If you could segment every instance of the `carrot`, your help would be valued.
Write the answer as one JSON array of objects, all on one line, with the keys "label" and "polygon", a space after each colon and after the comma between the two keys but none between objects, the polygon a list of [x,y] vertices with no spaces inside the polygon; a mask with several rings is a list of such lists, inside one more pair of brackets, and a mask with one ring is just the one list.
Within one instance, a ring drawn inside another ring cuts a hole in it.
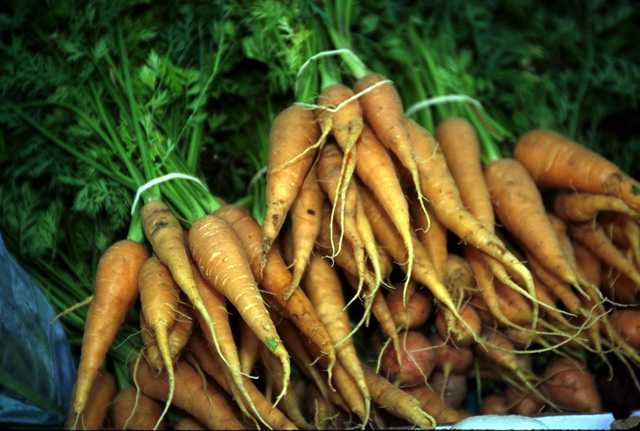
[{"label": "carrot", "polygon": [[435,429],[436,423],[433,417],[423,410],[420,401],[405,391],[397,387],[368,367],[363,365],[366,379],[373,400],[381,407],[385,409],[394,415],[404,419],[417,426],[423,429]]},{"label": "carrot", "polygon": [[171,429],[175,431],[180,430],[201,430],[205,431],[209,429],[199,421],[191,416],[187,415],[174,424],[173,428]]},{"label": "carrot", "polygon": [[602,411],[602,404],[594,378],[583,363],[579,363],[571,359],[562,357],[549,363],[546,369],[543,377],[544,381],[542,385],[549,398],[561,408],[574,411],[595,413]]},{"label": "carrot", "polygon": [[[288,354],[282,343],[264,303],[242,244],[238,236],[230,224],[222,218],[213,214],[198,218],[189,231],[189,247],[200,272],[209,283],[229,300],[258,337],[281,362],[284,372],[283,376],[287,381],[290,377],[290,366]],[[278,398],[284,396],[283,392]]]},{"label": "carrot", "polygon": [[640,224],[636,217],[632,217],[626,214],[609,212],[601,214],[598,218],[598,221],[614,244],[623,249],[630,249],[632,253],[631,258],[636,265],[640,265]]},{"label": "carrot", "polygon": [[369,401],[370,397],[352,337],[353,333],[346,307],[341,280],[337,271],[327,260],[312,254],[308,269],[303,279],[303,288],[324,324],[330,334],[335,349],[337,358],[345,368],[359,387],[366,405],[365,417],[369,417]]},{"label": "carrot", "polygon": [[603,194],[618,197],[634,210],[640,211],[640,183],[623,172],[612,162],[575,141],[552,131],[543,129],[535,129],[526,133],[518,139],[514,148],[514,157],[523,164],[537,183],[542,186],[598,194]]},{"label": "carrot", "polygon": [[[418,331],[404,331],[399,334],[401,342],[400,352],[393,348],[386,350],[381,356],[380,367],[386,378],[391,381],[395,386],[404,387],[414,386],[420,384],[426,384],[436,365],[436,355],[428,338]],[[401,361],[397,360],[400,355]]]},{"label": "carrot", "polygon": [[580,223],[574,223],[569,225],[569,232],[574,239],[587,247],[596,255],[610,266],[617,269],[623,273],[637,284],[640,284],[640,273],[631,260],[626,257],[611,241],[603,229],[599,224],[594,224],[591,222],[584,222]]},{"label": "carrot", "polygon": [[555,197],[553,203],[554,212],[564,220],[577,222],[595,219],[598,214],[604,211],[612,211],[622,213],[634,217],[638,214],[620,199],[614,196],[603,195],[587,193],[567,192],[560,192]]},{"label": "carrot", "polygon": [[434,214],[433,210],[430,205],[426,205],[426,214],[420,207],[415,199],[410,199],[410,213],[417,238],[427,252],[429,257],[433,263],[434,268],[438,277],[443,281],[446,275],[446,265],[448,254],[448,230]]},{"label": "carrot", "polygon": [[385,300],[398,330],[411,329],[415,329],[424,325],[432,313],[433,307],[431,300],[427,296],[421,289],[417,289],[417,281],[410,279],[410,291],[414,291],[411,295],[407,295],[407,302],[403,301],[403,290],[397,286],[385,296]]},{"label": "carrot", "polygon": [[168,429],[162,417],[162,408],[158,401],[137,390],[134,386],[127,386],[118,392],[112,403],[111,414],[113,429],[118,429],[145,430],[150,429],[163,430]]},{"label": "carrot", "polygon": [[101,257],[96,270],[94,293],[87,314],[76,381],[72,396],[72,410],[78,418],[85,408],[88,394],[99,372],[107,352],[128,312],[138,298],[138,275],[143,264],[150,256],[147,250],[141,243],[126,239],[116,242],[106,249]]},{"label": "carrot", "polygon": [[245,400],[256,414],[258,420],[262,419],[257,411],[252,399],[248,397],[242,376],[241,366],[236,345],[234,340],[227,307],[227,300],[223,293],[216,289],[203,275],[196,265],[192,262],[192,270],[197,289],[204,306],[213,323],[214,332],[210,331],[201,312],[196,313],[196,317],[206,340],[224,364],[229,375],[229,387],[234,396],[239,407],[245,414],[249,415],[246,407]]},{"label": "carrot", "polygon": [[467,303],[460,306],[457,310],[458,316],[454,316],[449,308],[439,308],[436,314],[436,328],[441,337],[446,340],[451,339],[453,343],[459,346],[468,346],[478,342],[483,343],[480,339],[481,323],[479,316],[473,307]]},{"label": "carrot", "polygon": [[[212,381],[204,381],[199,373],[183,359],[179,359],[175,365],[175,390],[173,404],[195,418],[210,429],[244,429],[244,425],[239,418],[231,401],[223,394],[221,389]],[[134,382],[139,389],[153,399],[166,401],[169,393],[169,387],[165,370],[158,374],[143,360],[138,356],[131,364],[131,375]]]},{"label": "carrot", "polygon": [[636,305],[640,297],[640,286],[623,273],[616,269],[604,264],[603,272],[602,289],[612,301],[623,304]]},{"label": "carrot", "polygon": [[308,298],[300,289],[294,290],[288,299],[283,298],[291,284],[292,276],[279,252],[275,249],[267,254],[264,266],[261,270],[262,254],[259,226],[254,217],[243,208],[235,205],[226,205],[216,211],[216,215],[229,222],[240,238],[253,273],[260,286],[273,295],[265,295],[273,298],[280,308],[286,312],[288,318],[326,354],[331,364],[335,362],[335,350],[325,326],[319,318]]},{"label": "carrot", "polygon": [[298,286],[303,275],[320,229],[320,220],[322,204],[325,198],[325,194],[320,186],[314,165],[310,170],[299,192],[292,205],[290,215],[292,236],[294,243],[292,245],[294,252],[291,260],[292,270],[292,278],[291,285],[285,295],[285,299],[289,297],[291,292]]},{"label": "carrot", "polygon": [[242,373],[249,375],[254,367],[259,351],[260,341],[247,324],[241,319],[238,323],[240,327],[239,346],[238,354],[240,365],[240,369]]},{"label": "carrot", "polygon": [[438,393],[430,385],[420,385],[405,389],[406,393],[418,400],[423,411],[435,418],[439,424],[456,423],[467,417],[472,416],[464,411],[454,409],[447,402],[443,403],[441,398]]},{"label": "carrot", "polygon": [[640,310],[634,309],[617,309],[610,314],[609,320],[614,329],[619,333],[626,343],[635,349],[640,350]]},{"label": "carrot", "polygon": [[197,288],[192,269],[190,253],[185,237],[185,232],[179,221],[163,201],[159,200],[150,200],[144,204],[141,210],[141,219],[145,235],[157,257],[169,270],[173,278],[195,309],[199,312],[210,332],[214,334],[213,323],[209,314],[204,305]]},{"label": "carrot", "polygon": [[414,152],[412,140],[404,122],[405,117],[403,103],[393,83],[384,76],[378,73],[368,73],[360,78],[354,85],[354,91],[359,94],[359,99],[365,119],[382,143],[395,154],[400,162],[410,173],[419,202],[424,211],[423,198],[417,165],[417,160]]},{"label": "carrot", "polygon": [[[196,331],[190,340],[188,345],[196,360],[206,374],[214,379],[224,391],[233,396],[234,394],[227,379],[227,370],[224,368],[222,360],[218,354],[210,349],[202,331]],[[294,425],[283,413],[278,407],[273,407],[272,403],[264,396],[247,376],[242,376],[243,384],[248,397],[256,407],[257,413],[268,427],[274,429],[296,429]]]},{"label": "carrot", "polygon": [[490,394],[483,397],[481,401],[481,415],[489,415],[493,414],[498,415],[502,415],[507,414],[508,407],[506,399],[504,395],[500,394]]},{"label": "carrot", "polygon": [[508,408],[508,413],[524,416],[538,415],[545,407],[545,399],[537,394],[509,383],[506,389],[505,388],[504,394]]},{"label": "carrot", "polygon": [[314,146],[320,137],[320,131],[315,120],[315,115],[313,111],[299,105],[294,104],[278,114],[272,123],[269,134],[266,185],[266,207],[265,220],[262,226],[262,249],[265,256],[279,232],[287,214],[304,181],[313,161],[315,153]]},{"label": "carrot", "polygon": [[434,390],[435,391],[440,393],[441,405],[448,405],[455,409],[460,409],[468,393],[467,375],[459,373],[452,373],[448,375],[441,371],[435,371],[432,375],[429,383]]},{"label": "carrot", "polygon": [[485,165],[485,177],[490,190],[495,212],[502,223],[509,232],[546,267],[555,274],[559,275],[564,281],[573,286],[580,286],[576,276],[568,263],[559,240],[548,220],[547,215],[540,192],[530,175],[519,161],[509,158],[502,158]]},{"label": "carrot", "polygon": [[375,134],[369,127],[365,126],[356,145],[358,152],[356,164],[356,172],[359,178],[375,195],[400,235],[406,247],[408,256],[407,270],[410,274],[413,258],[413,241],[411,233],[411,227],[409,206],[404,194],[393,162],[387,150],[380,142]]},{"label": "carrot", "polygon": [[72,410],[70,411],[65,424],[65,429],[81,429],[85,430],[102,429],[108,419],[109,406],[117,393],[116,383],[112,375],[108,372],[104,370],[99,370],[93,381],[92,385],[86,399],[85,407],[79,415]]},{"label": "carrot", "polygon": [[158,420],[158,425],[164,417],[171,403],[174,385],[173,360],[169,350],[168,333],[175,323],[180,291],[169,270],[157,257],[153,256],[146,260],[141,269],[138,280],[142,312],[145,320],[154,334],[169,380],[170,391],[165,408]]}]

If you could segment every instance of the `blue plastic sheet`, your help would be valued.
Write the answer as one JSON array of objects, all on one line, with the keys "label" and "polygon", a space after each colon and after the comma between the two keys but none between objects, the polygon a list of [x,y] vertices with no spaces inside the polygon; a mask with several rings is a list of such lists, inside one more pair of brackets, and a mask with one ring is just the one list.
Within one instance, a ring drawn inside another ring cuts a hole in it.
[{"label": "blue plastic sheet", "polygon": [[0,236],[0,420],[1,424],[11,424],[49,426],[58,426],[64,422],[69,405],[71,392],[75,379],[75,366],[71,351],[62,327],[58,321],[52,322],[55,312],[37,285],[9,253]]}]

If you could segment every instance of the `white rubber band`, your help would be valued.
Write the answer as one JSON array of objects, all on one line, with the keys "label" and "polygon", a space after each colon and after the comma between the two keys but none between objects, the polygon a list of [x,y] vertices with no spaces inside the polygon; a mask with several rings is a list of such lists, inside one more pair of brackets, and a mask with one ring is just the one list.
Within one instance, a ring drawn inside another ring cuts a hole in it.
[{"label": "white rubber band", "polygon": [[465,95],[455,94],[450,95],[446,95],[438,96],[421,101],[413,105],[406,110],[405,115],[409,116],[418,110],[426,107],[442,103],[453,102],[466,102],[470,103],[474,105],[480,109],[483,109],[481,103],[477,100]]},{"label": "white rubber band", "polygon": [[300,102],[295,102],[295,104],[306,107],[312,109],[322,109],[331,112],[336,112],[348,103],[375,89],[378,86],[389,83],[393,84],[392,80],[384,80],[376,83],[347,99],[342,102],[334,108],[313,104],[308,104]]},{"label": "white rubber band", "polygon": [[131,215],[134,214],[137,203],[140,198],[141,194],[146,190],[158,184],[175,178],[179,178],[194,181],[201,185],[204,190],[208,191],[208,189],[204,183],[198,178],[191,175],[180,173],[170,173],[154,179],[141,186],[138,188],[132,204]]}]

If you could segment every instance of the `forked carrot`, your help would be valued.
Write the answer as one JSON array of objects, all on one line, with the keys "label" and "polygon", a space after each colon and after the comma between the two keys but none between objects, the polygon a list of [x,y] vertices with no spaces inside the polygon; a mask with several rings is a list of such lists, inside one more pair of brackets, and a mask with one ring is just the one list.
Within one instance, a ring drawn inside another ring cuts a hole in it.
[{"label": "forked carrot", "polygon": [[[264,303],[241,241],[231,225],[224,219],[214,214],[209,214],[198,219],[189,230],[189,248],[200,272],[209,283],[232,303],[238,312],[256,334],[263,344],[281,361],[284,372],[283,377],[288,380],[290,376],[289,356],[284,347]],[[284,396],[283,392],[278,398]]]},{"label": "forked carrot", "polygon": [[89,392],[98,374],[109,348],[113,341],[120,326],[139,295],[138,284],[138,276],[143,264],[149,257],[149,253],[143,245],[135,241],[124,239],[116,242],[106,249],[100,259],[96,271],[94,295],[90,303],[85,326],[76,383],[73,390],[71,408],[77,419],[85,409]]},{"label": "forked carrot", "polygon": [[514,148],[514,157],[523,164],[537,183],[542,186],[576,191],[615,196],[621,199],[634,210],[640,211],[640,183],[625,173],[615,164],[604,157],[573,140],[550,130],[542,129],[535,129],[526,133],[519,138]]},{"label": "forked carrot", "polygon": [[320,131],[313,111],[302,106],[294,104],[278,114],[272,123],[269,134],[266,185],[266,212],[264,222],[262,226],[262,249],[265,256],[272,243],[278,235],[288,212],[314,160],[315,150],[314,146],[320,138]]},{"label": "forked carrot", "polygon": [[153,256],[146,260],[141,269],[138,281],[142,313],[154,336],[164,364],[164,368],[167,372],[170,390],[165,407],[156,425],[163,419],[171,404],[175,385],[173,367],[173,360],[169,350],[168,335],[176,320],[176,312],[178,307],[180,291],[169,270],[157,257]]}]

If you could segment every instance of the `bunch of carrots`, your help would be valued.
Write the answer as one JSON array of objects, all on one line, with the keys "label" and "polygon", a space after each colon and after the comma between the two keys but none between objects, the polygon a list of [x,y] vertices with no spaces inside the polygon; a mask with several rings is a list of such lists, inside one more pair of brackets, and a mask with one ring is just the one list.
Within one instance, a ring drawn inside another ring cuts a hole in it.
[{"label": "bunch of carrots", "polygon": [[[261,224],[242,206],[221,202],[192,180],[184,189],[198,205],[188,213],[179,213],[166,203],[158,185],[141,190],[142,205],[135,212],[129,237],[113,244],[100,259],[86,323],[77,380],[67,424],[68,428],[191,429],[276,429],[377,428],[402,423],[429,429],[438,423],[458,421],[471,414],[462,407],[470,378],[501,381],[505,389],[481,400],[482,413],[534,414],[545,411],[601,411],[602,403],[584,352],[608,364],[612,354],[629,368],[640,363],[637,323],[640,256],[639,234],[640,184],[608,161],[570,139],[547,130],[534,130],[519,138],[510,157],[495,151],[487,163],[474,126],[461,116],[443,119],[432,133],[405,114],[403,103],[391,79],[363,68],[351,85],[326,81],[314,104],[295,103],[278,114],[271,125],[266,180],[266,217]],[[103,367],[105,356],[128,312],[138,303],[143,346],[130,365],[131,387],[116,389],[113,379]],[[551,356],[543,371],[534,366],[531,355],[546,352]],[[355,338],[364,332],[371,340],[364,353]],[[180,422],[167,420],[178,410]],[[376,355],[373,365],[363,357]]]}]

